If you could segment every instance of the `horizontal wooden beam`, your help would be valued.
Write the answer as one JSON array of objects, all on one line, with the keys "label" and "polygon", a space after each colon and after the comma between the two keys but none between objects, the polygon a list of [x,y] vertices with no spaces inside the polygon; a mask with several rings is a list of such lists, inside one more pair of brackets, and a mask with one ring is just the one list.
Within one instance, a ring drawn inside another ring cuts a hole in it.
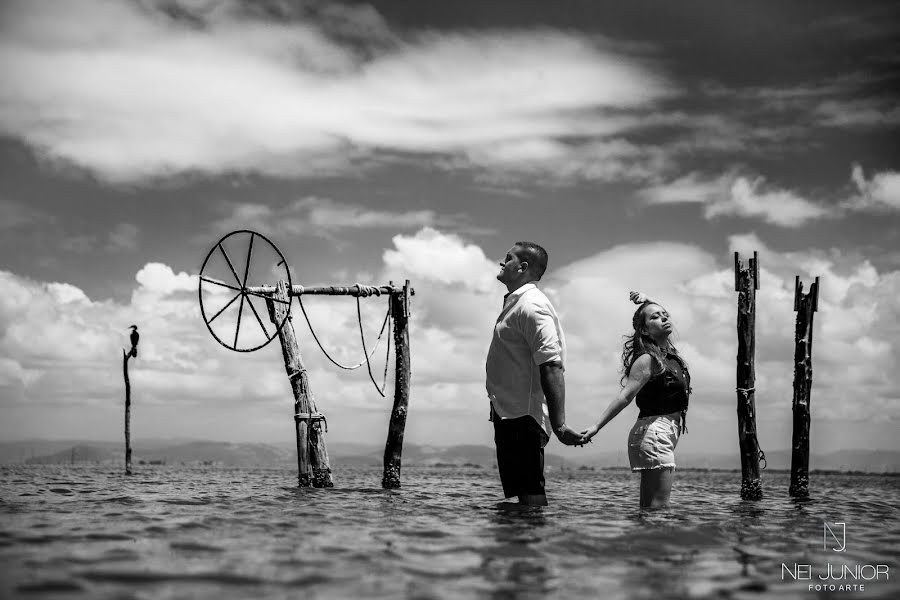
[{"label": "horizontal wooden beam", "polygon": [[[369,290],[377,289],[381,295],[403,295],[405,289],[392,286],[362,286],[362,295],[360,292],[360,288],[356,286],[328,286],[308,287],[301,285],[292,285],[290,292],[290,296],[313,295],[329,295],[370,296],[377,295]],[[247,288],[248,292],[259,294],[274,294],[276,290],[275,286],[264,286],[252,286]],[[410,294],[414,295],[414,290],[410,290]]]}]

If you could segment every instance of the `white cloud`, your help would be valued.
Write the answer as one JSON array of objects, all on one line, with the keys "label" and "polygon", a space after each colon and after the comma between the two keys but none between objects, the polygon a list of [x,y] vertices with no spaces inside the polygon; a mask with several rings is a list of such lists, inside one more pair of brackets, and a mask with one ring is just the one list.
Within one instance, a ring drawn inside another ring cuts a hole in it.
[{"label": "white cloud", "polygon": [[718,198],[726,196],[731,182],[735,179],[727,174],[715,179],[707,178],[696,172],[692,172],[673,181],[643,189],[638,195],[651,204],[710,203],[715,202]]},{"label": "white cloud", "polygon": [[704,216],[708,219],[724,216],[735,216],[760,219],[768,223],[784,227],[799,227],[810,221],[836,215],[835,211],[807,199],[791,191],[767,186],[764,178],[759,176],[751,178],[734,174],[727,174],[711,179],[694,172],[673,181],[644,189],[638,195],[651,204],[698,203],[704,205]]},{"label": "white cloud", "polygon": [[217,173],[248,170],[273,175],[318,175],[385,159],[383,150],[427,155],[440,154],[492,159],[502,148],[522,141],[536,148],[567,136],[611,136],[625,128],[616,111],[644,110],[672,92],[658,70],[593,38],[555,30],[411,34],[405,39],[388,30],[371,10],[357,10],[333,36],[334,16],[295,15],[278,22],[235,4],[223,3],[204,12],[199,5],[183,3],[177,9],[194,20],[179,20],[155,6],[90,0],[78,2],[18,1],[5,7],[0,46],[0,68],[5,84],[0,92],[0,131],[25,141],[47,157],[81,166],[110,181],[131,182],[186,172]]},{"label": "white cloud", "polygon": [[230,214],[214,222],[211,227],[214,231],[222,233],[242,229],[270,232],[274,235],[288,236],[309,235],[330,238],[338,231],[347,230],[384,228],[399,229],[413,229],[427,226],[447,229],[458,228],[473,229],[465,224],[467,220],[463,216],[440,215],[431,210],[396,211],[374,210],[364,206],[339,202],[325,198],[305,197],[276,207],[251,203],[239,203],[229,207]]},{"label": "white cloud", "polygon": [[497,287],[496,276],[499,271],[499,264],[488,259],[481,248],[473,244],[467,244],[458,236],[451,234],[444,234],[427,226],[412,236],[396,235],[393,239],[395,249],[385,251],[383,259],[388,271],[397,275],[394,279],[409,278],[455,285],[479,292],[486,292]]},{"label": "white cloud", "polygon": [[73,302],[89,302],[89,299],[81,289],[67,283],[48,283],[47,288],[49,292],[55,300],[61,304],[67,304]]},{"label": "white cloud", "polygon": [[848,200],[845,204],[849,209],[872,212],[883,212],[891,210],[900,210],[900,172],[894,171],[888,171],[876,173],[870,179],[866,179],[862,167],[858,164],[854,164],[851,173],[851,179],[858,192],[857,196]]},{"label": "white cloud", "polygon": [[[545,183],[556,183],[574,180],[603,181],[647,181],[673,168],[674,162],[667,152],[657,147],[632,143],[622,138],[612,138],[575,143],[540,138],[505,140],[484,144],[466,151],[464,157],[444,162],[456,166],[479,167],[490,172],[493,179],[514,181],[526,175],[539,175]],[[636,127],[636,123],[629,126],[623,121],[616,124],[621,129]],[[609,125],[610,133],[617,133],[611,121]],[[589,135],[585,130],[579,135]]]},{"label": "white cloud", "polygon": [[757,218],[769,223],[784,227],[798,227],[818,219],[843,217],[849,211],[875,213],[882,213],[900,209],[900,173],[890,170],[876,173],[867,179],[860,164],[853,164],[851,172],[851,181],[857,193],[849,198],[835,202],[829,206],[814,202],[792,191],[769,186],[762,176],[749,177],[732,172],[715,177],[709,177],[697,172],[693,172],[671,181],[642,189],[637,195],[648,204],[679,204],[694,203],[702,205],[705,218],[711,219],[721,216],[738,216],[748,218]]},{"label": "white cloud", "polygon": [[[815,276],[820,276],[819,312],[815,315],[814,363],[814,419],[863,421],[900,418],[899,406],[888,401],[899,382],[895,367],[898,359],[896,315],[899,307],[893,297],[900,280],[898,271],[880,273],[865,261],[860,263],[836,250],[784,253],[767,247],[755,234],[735,236],[729,242],[731,249],[740,251],[745,262],[755,249],[760,252],[761,288],[757,293],[757,407],[761,422],[790,421],[793,372],[794,276],[799,274],[807,290]],[[736,297],[730,256],[718,258],[696,248],[679,244],[649,246],[644,244],[613,249],[565,268],[559,275],[569,282],[560,287],[558,295],[570,341],[574,358],[570,372],[574,383],[590,381],[602,392],[601,406],[608,402],[617,387],[610,370],[618,364],[621,341],[616,334],[626,334],[634,306],[627,302],[627,289],[640,288],[668,308],[674,318],[678,335],[677,343],[692,366],[696,393],[694,418],[731,420],[734,409],[734,376]],[[858,395],[879,399],[861,404],[852,400]],[[777,447],[786,447],[790,440],[779,440]],[[863,445],[864,439],[841,441]]]},{"label": "white cloud", "polygon": [[882,100],[878,99],[867,98],[852,100],[827,100],[820,103],[814,110],[814,114],[822,125],[847,129],[854,128],[870,128],[882,126],[896,126],[900,121],[900,110],[893,99]]},{"label": "white cloud", "polygon": [[[145,265],[129,303],[89,299],[67,284],[45,284],[0,271],[0,401],[31,420],[3,422],[3,435],[22,434],[35,423],[77,436],[79,424],[46,421],[62,406],[77,407],[92,428],[101,423],[117,436],[121,420],[120,358],[131,323],[137,323],[142,334],[139,358],[131,364],[133,392],[139,405],[144,436],[210,436],[209,422],[230,439],[291,440],[290,391],[277,343],[250,354],[233,353],[217,345],[206,330],[192,295],[194,275],[175,272],[165,264]],[[633,307],[626,294],[637,288],[666,306],[675,319],[677,344],[691,365],[694,382],[690,443],[708,451],[727,452],[731,448],[714,446],[723,436],[707,435],[711,428],[729,427],[735,415],[734,370],[736,303],[731,255],[715,256],[695,246],[677,243],[621,245],[549,271],[543,284],[560,312],[569,347],[567,418],[577,425],[594,420],[618,390],[622,335],[628,333]],[[900,271],[885,271],[833,249],[785,252],[774,249],[753,233],[730,237],[729,248],[747,255],[760,251],[761,287],[757,294],[757,405],[761,436],[789,421],[793,372],[794,276],[798,274],[807,285],[820,275],[819,312],[815,314],[813,407],[814,430],[832,421],[874,422],[900,418],[897,340],[900,336]],[[504,290],[495,279],[496,269],[480,247],[457,236],[426,227],[413,235],[396,235],[376,279],[412,280],[415,290],[410,327],[413,383],[409,431],[436,443],[489,443],[483,380],[484,358]],[[382,442],[390,404],[372,389],[364,368],[349,373],[330,366],[316,347],[295,304],[294,326],[318,406],[329,415],[330,440]],[[362,358],[354,302],[345,298],[308,298],[304,303],[323,346],[340,361],[353,364]],[[363,321],[370,349],[387,306],[385,297],[363,300]],[[631,419],[623,416],[597,444],[606,448],[620,448]],[[865,439],[813,439],[820,448],[861,447]],[[373,356],[373,374],[381,381],[384,345]],[[767,448],[786,448],[789,438],[764,440]],[[421,428],[446,419],[454,428]],[[387,395],[392,394],[393,364],[390,360]]]},{"label": "white cloud", "polygon": [[198,283],[197,277],[184,272],[174,273],[170,266],[160,263],[147,263],[135,276],[136,281],[141,284],[142,288],[147,291],[164,295],[179,291],[193,291],[197,289]]}]

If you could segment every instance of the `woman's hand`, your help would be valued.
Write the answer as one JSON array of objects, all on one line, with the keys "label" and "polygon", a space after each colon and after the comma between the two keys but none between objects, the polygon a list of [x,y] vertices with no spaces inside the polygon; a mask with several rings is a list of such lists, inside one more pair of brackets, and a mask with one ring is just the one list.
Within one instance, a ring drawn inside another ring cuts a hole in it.
[{"label": "woman's hand", "polygon": [[595,425],[581,431],[580,434],[585,441],[590,441],[592,437],[594,437],[598,432],[600,428],[596,425]]}]

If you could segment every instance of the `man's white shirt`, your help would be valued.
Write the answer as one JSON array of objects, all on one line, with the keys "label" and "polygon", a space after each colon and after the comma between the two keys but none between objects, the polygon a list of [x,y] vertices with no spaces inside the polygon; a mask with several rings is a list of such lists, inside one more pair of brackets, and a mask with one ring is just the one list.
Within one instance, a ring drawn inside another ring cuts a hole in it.
[{"label": "man's white shirt", "polygon": [[545,294],[532,283],[527,283],[506,296],[503,308],[496,322],[486,362],[486,390],[494,411],[500,418],[514,418],[530,415],[540,424],[549,438],[552,433],[547,403],[541,386],[539,365],[551,361],[560,361],[565,368],[565,339],[556,311]]}]

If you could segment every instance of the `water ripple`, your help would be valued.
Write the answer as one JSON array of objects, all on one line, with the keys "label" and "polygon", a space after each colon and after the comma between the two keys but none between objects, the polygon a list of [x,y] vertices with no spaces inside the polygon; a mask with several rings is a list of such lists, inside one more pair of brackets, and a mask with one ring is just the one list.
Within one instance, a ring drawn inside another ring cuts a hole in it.
[{"label": "water ripple", "polygon": [[[900,477],[834,474],[816,474],[812,498],[802,502],[787,497],[788,473],[765,473],[763,500],[751,502],[739,499],[739,472],[679,472],[670,510],[638,511],[636,478],[626,471],[548,472],[551,506],[531,512],[508,512],[494,507],[500,494],[495,472],[483,469],[405,469],[402,490],[381,490],[378,469],[347,469],[335,473],[336,489],[295,489],[296,474],[288,470],[155,467],[130,478],[99,467],[9,466],[0,473],[0,560],[4,566],[0,597],[62,597],[79,600],[107,597],[254,597],[427,598],[600,597],[614,599],[673,597],[696,598],[809,598],[832,592],[809,593],[807,583],[784,575],[784,565],[810,564],[815,578],[826,565],[888,564],[893,578],[866,582],[866,598],[899,597],[900,519],[896,505]],[[823,546],[823,521],[846,523],[846,551],[838,554]]]}]

